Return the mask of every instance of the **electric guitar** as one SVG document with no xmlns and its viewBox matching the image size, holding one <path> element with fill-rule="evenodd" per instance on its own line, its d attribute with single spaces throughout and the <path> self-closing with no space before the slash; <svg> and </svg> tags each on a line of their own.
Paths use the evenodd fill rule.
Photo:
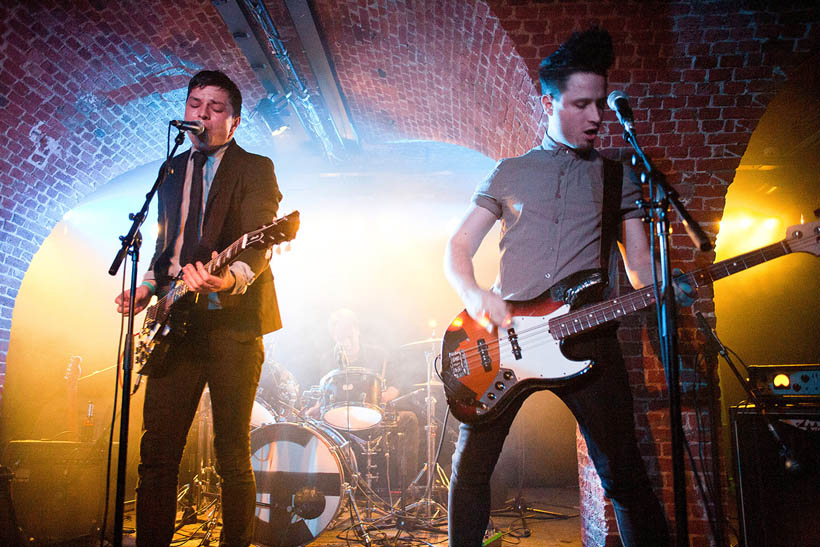
<svg viewBox="0 0 820 547">
<path fill-rule="evenodd" d="M 622 296 L 574 310 L 562 302 L 552 300 L 547 293 L 531 301 L 513 304 L 511 325 L 504 332 L 494 327 L 492 334 L 463 310 L 449 325 L 442 342 L 442 378 L 449 408 L 457 419 L 468 424 L 493 420 L 517 398 L 538 390 L 561 386 L 591 370 L 594 362 L 584 358 L 585 347 L 583 334 L 655 303 L 653 286 L 648 286 Z M 719 279 L 793 252 L 805 252 L 820 256 L 820 221 L 788 227 L 784 240 L 715 264 L 703 269 L 680 275 L 676 279 L 695 288 L 711 284 Z"/>
<path fill-rule="evenodd" d="M 195 301 L 195 297 L 188 297 L 191 291 L 179 277 L 168 292 L 153 305 L 147 308 L 143 326 L 135 341 L 135 362 L 138 367 L 137 372 L 144 375 L 160 375 L 165 369 L 170 338 L 184 336 L 188 325 L 188 312 Z M 249 248 L 266 249 L 278 244 L 290 241 L 294 238 L 299 227 L 299 212 L 295 211 L 257 229 L 243 235 L 204 266 L 209 273 L 213 274 L 225 268 L 238 258 L 241 252 Z"/>
</svg>

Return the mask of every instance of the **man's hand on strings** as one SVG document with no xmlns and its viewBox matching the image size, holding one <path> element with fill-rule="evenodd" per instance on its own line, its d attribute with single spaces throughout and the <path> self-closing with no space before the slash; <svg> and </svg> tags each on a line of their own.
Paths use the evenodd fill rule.
<svg viewBox="0 0 820 547">
<path fill-rule="evenodd" d="M 202 294 L 207 294 L 215 292 L 223 292 L 232 290 L 235 284 L 235 277 L 229 268 L 225 267 L 216 275 L 209 273 L 202 262 L 198 261 L 194 264 L 187 264 L 182 269 L 182 279 L 190 290 Z M 219 255 L 214 251 L 212 254 L 212 259 Z"/>
<path fill-rule="evenodd" d="M 465 300 L 466 307 L 468 314 L 491 333 L 494 326 L 505 328 L 511 324 L 511 315 L 509 305 L 495 293 L 482 289 L 475 289 Z"/>
<path fill-rule="evenodd" d="M 674 268 L 672 273 L 675 296 L 678 306 L 683 307 L 691 306 L 697 296 L 697 292 L 693 286 L 679 278 L 685 274 L 680 268 Z"/>
</svg>

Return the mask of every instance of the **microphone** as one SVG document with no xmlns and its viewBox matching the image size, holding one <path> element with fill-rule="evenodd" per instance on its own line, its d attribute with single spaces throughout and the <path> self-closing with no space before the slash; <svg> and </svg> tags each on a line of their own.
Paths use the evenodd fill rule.
<svg viewBox="0 0 820 547">
<path fill-rule="evenodd" d="M 619 121 L 624 127 L 627 132 L 632 133 L 634 126 L 634 116 L 628 102 L 628 97 L 623 91 L 615 90 L 610 93 L 607 99 L 607 104 L 616 114 Z"/>
<path fill-rule="evenodd" d="M 349 361 L 346 354 L 344 347 L 339 343 L 337 343 L 334 348 L 335 357 L 337 364 L 340 368 L 347 368 L 349 365 Z"/>
<path fill-rule="evenodd" d="M 168 123 L 172 126 L 182 131 L 187 131 L 197 136 L 202 134 L 206 130 L 201 121 L 197 121 L 172 120 Z"/>
</svg>

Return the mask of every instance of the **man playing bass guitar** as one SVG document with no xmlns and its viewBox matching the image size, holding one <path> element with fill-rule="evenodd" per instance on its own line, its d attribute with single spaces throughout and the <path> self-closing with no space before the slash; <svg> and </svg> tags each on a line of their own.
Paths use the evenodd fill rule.
<svg viewBox="0 0 820 547">
<path fill-rule="evenodd" d="M 652 259 L 640 212 L 634 202 L 642 196 L 639 188 L 630 181 L 620 163 L 604 161 L 593 145 L 602 124 L 602 109 L 606 100 L 607 72 L 613 61 L 612 41 L 608 32 L 594 28 L 573 35 L 558 50 L 542 61 L 539 72 L 542 89 L 541 102 L 549 124 L 543 143 L 522 156 L 502 160 L 475 192 L 469 209 L 447 244 L 444 271 L 474 320 L 503 331 L 510 325 L 514 303 L 533 301 L 539 296 L 569 302 L 580 288 L 605 284 L 610 236 L 616 237 L 630 283 L 636 288 L 652 283 Z M 623 544 L 629 546 L 663 546 L 669 543 L 665 514 L 649 482 L 635 439 L 632 398 L 621 351 L 613 329 L 599 329 L 592 344 L 594 368 L 554 390 L 575 415 L 607 497 L 612 500 Z M 519 397 L 491 420 L 462 423 L 453 462 L 449 506 L 450 546 L 480 546 L 490 516 L 490 478 L 513 420 L 525 397 Z M 480 244 L 497 220 L 502 222 L 500 276 L 492 290 L 485 290 L 476 283 L 472 260 Z"/>
</svg>

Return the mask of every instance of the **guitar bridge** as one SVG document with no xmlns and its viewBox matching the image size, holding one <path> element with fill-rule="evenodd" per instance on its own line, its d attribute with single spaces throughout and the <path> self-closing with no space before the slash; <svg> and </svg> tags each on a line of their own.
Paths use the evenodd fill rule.
<svg viewBox="0 0 820 547">
<path fill-rule="evenodd" d="M 464 351 L 455 351 L 448 354 L 450 362 L 450 371 L 455 378 L 459 378 L 469 375 L 469 370 L 467 364 L 467 360 Z"/>
</svg>

